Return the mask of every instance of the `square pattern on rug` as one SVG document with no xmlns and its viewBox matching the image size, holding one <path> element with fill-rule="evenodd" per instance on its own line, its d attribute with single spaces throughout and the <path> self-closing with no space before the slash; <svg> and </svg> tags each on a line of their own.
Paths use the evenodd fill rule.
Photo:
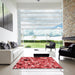
<svg viewBox="0 0 75 75">
<path fill-rule="evenodd" d="M 53 68 L 58 69 L 62 69 L 62 67 L 51 57 L 21 57 L 20 59 L 13 68 L 14 69 L 52 69 Z"/>
</svg>

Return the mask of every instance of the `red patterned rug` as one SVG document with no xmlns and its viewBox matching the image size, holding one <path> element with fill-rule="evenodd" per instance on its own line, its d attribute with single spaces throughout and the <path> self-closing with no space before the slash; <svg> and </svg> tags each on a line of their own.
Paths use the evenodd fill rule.
<svg viewBox="0 0 75 75">
<path fill-rule="evenodd" d="M 53 68 L 58 69 L 62 69 L 62 67 L 51 57 L 21 57 L 21 58 L 16 64 L 13 68 L 14 69 L 36 69 L 34 68 L 39 69 L 52 69 Z"/>
</svg>

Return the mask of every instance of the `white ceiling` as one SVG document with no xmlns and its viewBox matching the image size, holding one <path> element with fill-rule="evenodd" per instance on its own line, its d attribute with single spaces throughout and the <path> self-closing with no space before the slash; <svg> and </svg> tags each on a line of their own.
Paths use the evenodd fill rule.
<svg viewBox="0 0 75 75">
<path fill-rule="evenodd" d="M 40 0 L 39 2 L 44 2 L 56 3 L 60 3 L 62 1 L 60 0 Z M 18 3 L 19 2 L 31 2 L 29 3 L 34 2 L 38 2 L 37 0 L 14 0 Z"/>
<path fill-rule="evenodd" d="M 61 3 L 18 3 L 17 6 L 19 9 L 27 9 L 25 10 L 29 9 L 27 10 L 32 9 L 36 10 L 37 8 L 37 10 L 46 9 L 46 10 L 53 9 L 61 9 L 62 8 Z"/>
<path fill-rule="evenodd" d="M 13 3 L 13 7 L 15 5 L 16 8 L 21 9 L 61 9 L 62 7 L 62 1 L 64 0 L 40 0 L 39 2 L 36 0 L 10 0 L 6 0 L 7 2 L 8 4 L 6 5 L 10 5 L 9 4 L 8 2 L 11 1 L 9 2 Z M 4 1 L 6 1 L 4 0 L 2 0 Z"/>
</svg>

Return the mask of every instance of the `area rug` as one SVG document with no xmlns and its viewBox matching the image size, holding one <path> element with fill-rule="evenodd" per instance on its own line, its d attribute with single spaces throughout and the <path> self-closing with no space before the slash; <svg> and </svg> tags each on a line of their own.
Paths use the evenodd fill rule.
<svg viewBox="0 0 75 75">
<path fill-rule="evenodd" d="M 14 69 L 52 69 L 53 68 L 58 69 L 62 69 L 62 67 L 51 57 L 21 57 L 20 59 L 13 68 Z"/>
</svg>

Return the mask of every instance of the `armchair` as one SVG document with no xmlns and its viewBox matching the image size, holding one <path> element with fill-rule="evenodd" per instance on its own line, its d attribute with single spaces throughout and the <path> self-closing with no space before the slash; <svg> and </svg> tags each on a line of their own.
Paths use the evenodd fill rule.
<svg viewBox="0 0 75 75">
<path fill-rule="evenodd" d="M 68 48 L 62 47 L 59 49 L 59 58 L 60 60 L 60 56 L 65 56 L 75 58 L 75 44 L 71 44 Z"/>
<path fill-rule="evenodd" d="M 56 46 L 55 42 L 50 41 L 49 45 L 46 45 L 45 49 L 46 51 L 46 48 L 50 48 L 52 51 L 52 49 L 56 49 L 55 46 Z"/>
</svg>

